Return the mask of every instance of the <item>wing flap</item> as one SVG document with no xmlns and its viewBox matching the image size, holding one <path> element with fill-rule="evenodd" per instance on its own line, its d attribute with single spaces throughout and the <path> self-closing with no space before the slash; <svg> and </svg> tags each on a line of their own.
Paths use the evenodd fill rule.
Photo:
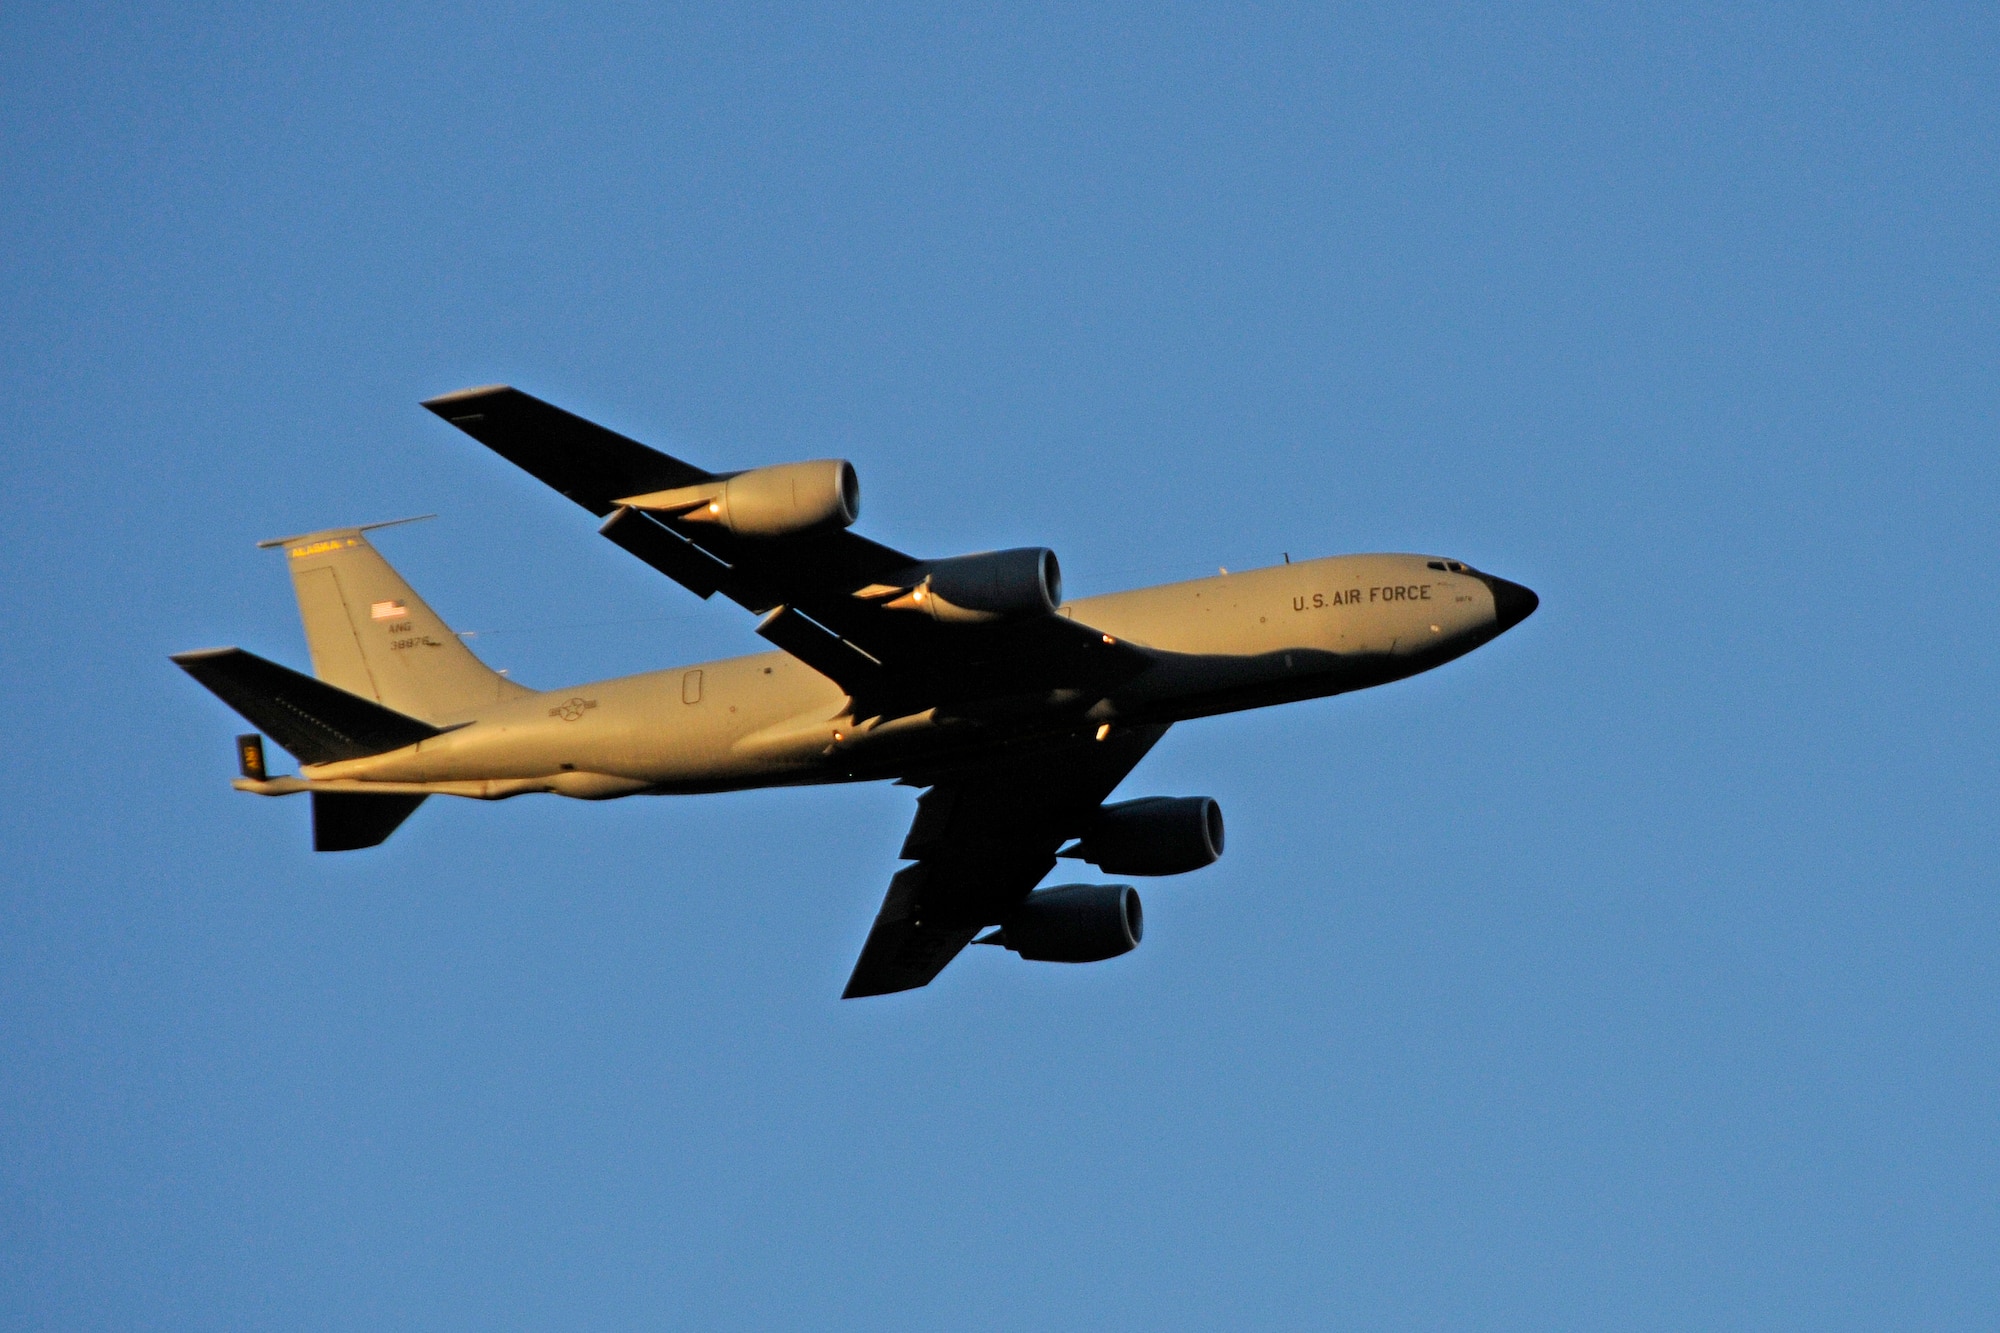
<svg viewBox="0 0 2000 1333">
<path fill-rule="evenodd" d="M 730 580 L 730 568 L 708 553 L 642 512 L 629 508 L 620 508 L 599 528 L 600 534 L 703 599 L 708 600 Z"/>
<path fill-rule="evenodd" d="M 756 631 L 759 635 L 836 683 L 852 697 L 866 696 L 880 689 L 883 665 L 871 655 L 791 607 L 781 606 L 758 625 Z"/>
</svg>

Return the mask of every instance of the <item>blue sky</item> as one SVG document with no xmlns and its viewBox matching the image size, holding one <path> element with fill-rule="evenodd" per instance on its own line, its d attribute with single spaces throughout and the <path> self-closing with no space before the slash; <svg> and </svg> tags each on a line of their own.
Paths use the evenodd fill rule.
<svg viewBox="0 0 2000 1333">
<path fill-rule="evenodd" d="M 1986 7 L 1520 8 L 606 8 L 479 5 L 299 13 L 223 6 L 11 11 L 0 22 L 0 550 L 3 892 L 0 896 L 0 1323 L 27 1328 L 1044 1327 L 1992 1327 L 2000 1315 L 2000 905 L 1995 894 L 1995 408 L 2000 24 Z M 1365 694 L 1178 727 L 1122 790 L 1218 797 L 1231 835 L 1215 869 L 1146 886 L 1147 942 L 1124 960 L 1066 969 L 978 950 L 921 993 L 843 1005 L 836 998 L 893 867 L 913 797 L 887 786 L 603 804 L 431 802 L 381 850 L 314 857 L 303 806 L 230 792 L 232 717 L 164 659 L 222 642 L 305 663 L 285 572 L 257 538 L 436 510 L 379 545 L 489 660 L 542 687 L 762 647 L 740 610 L 696 601 L 594 535 L 588 518 L 415 406 L 436 392 L 504 380 L 715 468 L 842 454 L 860 467 L 868 534 L 924 554 L 1047 543 L 1078 594 L 1347 550 L 1441 552 L 1530 584 L 1543 610 L 1497 644 L 1425 677 Z"/>
</svg>

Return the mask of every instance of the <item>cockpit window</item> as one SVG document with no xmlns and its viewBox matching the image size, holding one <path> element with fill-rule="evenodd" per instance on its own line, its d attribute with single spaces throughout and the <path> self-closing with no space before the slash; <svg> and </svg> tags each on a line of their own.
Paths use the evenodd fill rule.
<svg viewBox="0 0 2000 1333">
<path fill-rule="evenodd" d="M 1468 567 L 1460 562 L 1452 560 L 1435 560 L 1427 562 L 1427 567 L 1434 570 L 1463 573 L 1469 572 Z"/>
</svg>

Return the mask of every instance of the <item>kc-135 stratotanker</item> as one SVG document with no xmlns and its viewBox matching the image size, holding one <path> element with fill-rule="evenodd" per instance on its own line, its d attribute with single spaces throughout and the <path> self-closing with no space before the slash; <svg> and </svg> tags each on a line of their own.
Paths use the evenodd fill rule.
<svg viewBox="0 0 2000 1333">
<path fill-rule="evenodd" d="M 177 654 L 172 660 L 299 760 L 298 776 L 268 774 L 261 733 L 239 737 L 240 790 L 266 795 L 311 794 L 315 848 L 335 852 L 379 845 L 431 794 L 494 800 L 537 792 L 590 800 L 886 779 L 924 789 L 889 889 L 844 992 L 852 998 L 924 987 L 969 943 L 996 943 L 1027 959 L 1088 963 L 1128 953 L 1142 938 L 1141 899 L 1130 884 L 1036 885 L 1065 857 L 1115 876 L 1179 875 L 1212 864 L 1224 849 L 1221 811 L 1209 797 L 1106 798 L 1175 722 L 1378 686 L 1434 668 L 1486 643 L 1532 614 L 1539 601 L 1530 589 L 1439 556 L 1385 554 L 1330 557 L 1066 602 L 1054 552 L 1032 547 L 925 560 L 858 536 L 859 482 L 850 463 L 831 459 L 712 474 L 504 385 L 445 394 L 423 406 L 603 520 L 601 534 L 701 598 L 719 593 L 762 617 L 755 631 L 779 650 L 539 692 L 486 667 L 367 542 L 367 524 L 278 539 L 289 565 L 314 667 L 309 677 L 234 647 Z"/>
</svg>

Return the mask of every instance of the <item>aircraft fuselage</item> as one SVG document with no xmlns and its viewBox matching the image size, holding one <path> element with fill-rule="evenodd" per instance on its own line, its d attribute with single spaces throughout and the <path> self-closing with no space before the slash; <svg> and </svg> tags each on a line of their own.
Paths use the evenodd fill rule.
<svg viewBox="0 0 2000 1333">
<path fill-rule="evenodd" d="M 1076 600 L 1058 611 L 1108 636 L 1151 651 L 1153 663 L 1101 698 L 1063 691 L 889 718 L 855 717 L 843 688 L 784 651 L 705 662 L 518 696 L 448 720 L 444 733 L 388 753 L 303 768 L 301 779 L 241 780 L 238 787 L 270 793 L 303 789 L 425 792 L 490 798 L 542 791 L 588 799 L 932 775 L 1001 746 L 1088 729 L 1098 734 L 1346 692 L 1426 671 L 1480 646 L 1534 610 L 1535 597 L 1524 588 L 1436 557 L 1388 554 L 1331 557 Z"/>
</svg>

